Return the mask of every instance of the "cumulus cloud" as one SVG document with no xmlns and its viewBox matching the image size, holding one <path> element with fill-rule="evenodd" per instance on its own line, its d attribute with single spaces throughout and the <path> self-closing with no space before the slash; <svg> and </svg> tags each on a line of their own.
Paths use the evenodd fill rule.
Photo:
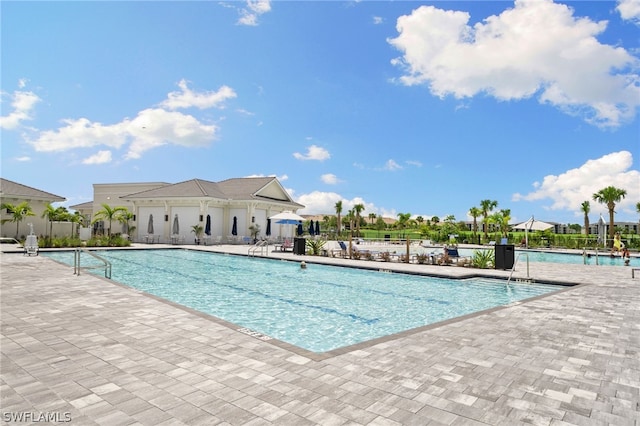
<svg viewBox="0 0 640 426">
<path fill-rule="evenodd" d="M 326 184 L 333 185 L 337 184 L 341 182 L 335 174 L 327 173 L 329 174 L 323 174 L 321 177 L 321 181 Z"/>
<path fill-rule="evenodd" d="M 404 55 L 391 61 L 405 72 L 398 81 L 406 85 L 428 85 L 432 94 L 441 97 L 451 95 L 458 99 L 468 98 L 484 93 L 501 100 L 518 100 L 536 96 L 541 103 L 552 105 L 569 114 L 582 116 L 588 122 L 601 127 L 615 127 L 633 119 L 640 104 L 640 77 L 637 72 L 639 61 L 623 48 L 602 44 L 595 38 L 606 29 L 607 21 L 594 22 L 587 18 L 575 17 L 570 7 L 547 0 L 516 0 L 514 7 L 470 26 L 470 16 L 467 12 L 445 10 L 430 6 L 421 6 L 408 15 L 397 18 L 398 37 L 387 40 Z"/>
<path fill-rule="evenodd" d="M 112 158 L 111 151 L 102 150 L 97 153 L 83 160 L 82 163 L 88 165 L 98 164 L 102 164 L 111 162 Z"/>
<path fill-rule="evenodd" d="M 373 22 L 375 25 L 379 25 L 383 23 L 384 22 L 384 18 L 378 16 L 374 16 L 373 18 Z"/>
<path fill-rule="evenodd" d="M 270 11 L 271 7 L 270 0 L 247 0 L 245 8 L 240 9 L 240 14 L 241 16 L 238 21 L 238 24 L 242 25 L 253 26 L 258 26 L 258 18 L 262 15 Z"/>
<path fill-rule="evenodd" d="M 640 1 L 636 0 L 622 0 L 618 2 L 617 9 L 622 19 L 633 21 L 636 25 L 640 25 Z"/>
<path fill-rule="evenodd" d="M 195 107 L 199 109 L 206 109 L 214 107 L 220 108 L 224 108 L 224 102 L 237 96 L 234 90 L 227 86 L 223 86 L 217 91 L 210 91 L 198 93 L 193 91 L 189 88 L 186 80 L 182 79 L 178 84 L 181 90 L 169 93 L 166 100 L 161 103 L 160 106 L 171 110 Z"/>
<path fill-rule="evenodd" d="M 217 92 L 196 93 L 188 89 L 184 80 L 179 83 L 182 91 L 169 94 L 168 99 L 160 105 L 166 108 L 149 108 L 141 111 L 132 119 L 126 118 L 115 124 L 104 124 L 84 118 L 62 120 L 63 126 L 57 129 L 41 131 L 36 137 L 28 141 L 38 152 L 54 152 L 82 148 L 104 146 L 114 149 L 127 148 L 124 159 L 138 159 L 144 152 L 160 146 L 170 144 L 188 147 L 205 147 L 215 139 L 218 129 L 216 125 L 203 123 L 193 116 L 176 111 L 173 109 L 192 107 L 202 108 L 220 107 L 221 103 L 235 95 L 232 90 L 222 89 Z M 112 160 L 111 151 L 101 151 L 100 153 L 87 159 L 91 164 L 101 164 Z M 108 157 L 104 152 L 110 152 Z"/>
<path fill-rule="evenodd" d="M 635 204 L 640 198 L 640 171 L 631 169 L 633 161 L 632 154 L 626 150 L 606 155 L 594 160 L 590 160 L 577 168 L 569 170 L 559 175 L 549 175 L 544 177 L 542 182 L 534 182 L 534 191 L 524 195 L 517 193 L 512 196 L 512 201 L 533 201 L 550 200 L 551 204 L 546 207 L 551 210 L 565 210 L 574 211 L 579 215 L 580 204 L 585 201 L 590 201 L 592 208 L 592 212 L 606 212 L 607 208 L 592 201 L 593 194 L 608 186 L 613 186 L 627 191 L 627 197 L 616 207 L 632 214 L 635 210 Z"/>
<path fill-rule="evenodd" d="M 326 160 L 330 158 L 330 153 L 325 149 L 316 145 L 312 145 L 307 148 L 307 153 L 303 154 L 296 152 L 293 155 L 296 159 L 301 160 L 311 160 L 322 161 Z"/>
<path fill-rule="evenodd" d="M 11 105 L 13 109 L 8 115 L 0 117 L 0 128 L 8 130 L 14 130 L 20 127 L 24 121 L 32 120 L 32 112 L 36 104 L 41 101 L 40 97 L 30 91 L 14 91 L 13 94 L 9 94 L 2 92 L 2 97 L 9 97 L 11 100 Z M 26 80 L 20 80 L 19 85 L 20 88 L 24 88 L 26 84 Z"/>
<path fill-rule="evenodd" d="M 359 196 L 349 200 L 344 198 L 339 193 L 331 192 L 313 191 L 313 192 L 296 197 L 296 201 L 306 206 L 304 209 L 298 211 L 299 214 L 335 214 L 335 205 L 338 201 L 342 201 L 343 210 L 341 215 L 345 214 L 357 204 L 362 204 L 366 207 L 362 215 L 366 216 L 370 213 L 374 213 L 378 214 L 378 209 L 373 203 L 369 203 Z"/>
<path fill-rule="evenodd" d="M 385 164 L 383 167 L 383 170 L 392 171 L 402 170 L 404 168 L 394 160 L 393 159 L 389 159 Z"/>
</svg>

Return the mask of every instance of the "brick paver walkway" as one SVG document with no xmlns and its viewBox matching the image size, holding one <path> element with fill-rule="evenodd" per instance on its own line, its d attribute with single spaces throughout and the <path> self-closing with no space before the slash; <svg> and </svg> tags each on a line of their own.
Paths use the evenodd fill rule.
<svg viewBox="0 0 640 426">
<path fill-rule="evenodd" d="M 47 424 L 44 419 L 76 425 L 433 425 L 640 425 L 640 277 L 632 278 L 628 267 L 537 264 L 531 266 L 532 275 L 539 280 L 565 280 L 587 284 L 548 296 L 413 332 L 328 356 L 317 356 L 245 335 L 219 321 L 91 275 L 73 276 L 71 269 L 40 256 L 28 258 L 19 254 L 4 254 L 0 256 L 1 300 L 1 423 Z M 433 266 L 440 273 L 460 274 L 465 268 Z M 424 265 L 397 265 L 411 269 Z"/>
</svg>

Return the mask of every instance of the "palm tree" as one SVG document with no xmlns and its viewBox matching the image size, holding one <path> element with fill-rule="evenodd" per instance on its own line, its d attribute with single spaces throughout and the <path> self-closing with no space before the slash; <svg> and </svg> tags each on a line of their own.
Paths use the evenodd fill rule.
<svg viewBox="0 0 640 426">
<path fill-rule="evenodd" d="M 402 230 L 406 228 L 407 227 L 411 217 L 411 213 L 399 213 L 397 214 L 398 220 L 396 224 L 397 227 Z"/>
<path fill-rule="evenodd" d="M 489 214 L 498 204 L 498 202 L 494 200 L 482 200 L 480 203 L 483 217 L 484 233 L 484 237 L 486 241 L 488 238 L 488 225 L 489 221 L 488 218 Z"/>
<path fill-rule="evenodd" d="M 337 218 L 337 233 L 338 237 L 340 235 L 341 227 L 341 215 L 343 207 L 341 199 L 340 201 L 336 202 L 335 207 Z"/>
<path fill-rule="evenodd" d="M 94 214 L 94 218 L 91 224 L 101 221 L 108 220 L 109 224 L 108 237 L 111 238 L 112 221 L 115 220 L 119 221 L 121 216 L 128 211 L 126 207 L 118 206 L 120 207 L 113 207 L 113 208 L 106 204 L 102 204 L 102 209 Z"/>
<path fill-rule="evenodd" d="M 482 211 L 478 208 L 474 206 L 475 207 L 470 208 L 469 213 L 469 214 L 473 219 L 473 226 L 474 240 L 477 233 L 477 219 L 482 213 Z"/>
<path fill-rule="evenodd" d="M 122 212 L 117 219 L 121 223 L 125 226 L 126 230 L 125 234 L 131 235 L 131 228 L 129 222 L 133 220 L 134 214 L 127 209 L 124 209 L 126 210 Z"/>
<path fill-rule="evenodd" d="M 84 223 L 85 218 L 77 211 L 75 211 L 73 215 L 69 215 L 68 219 L 72 224 L 72 236 L 76 236 L 76 224 L 80 225 Z"/>
<path fill-rule="evenodd" d="M 356 232 L 358 237 L 360 237 L 360 216 L 361 212 L 365 210 L 365 208 L 364 204 L 359 203 L 359 204 L 354 205 L 355 216 L 356 224 Z"/>
<path fill-rule="evenodd" d="M 55 219 L 56 213 L 56 208 L 53 207 L 51 203 L 47 203 L 41 217 L 47 219 L 49 223 L 49 233 L 48 237 L 49 241 L 51 241 L 52 229 L 53 220 Z"/>
<path fill-rule="evenodd" d="M 503 209 L 491 215 L 489 219 L 492 223 L 496 224 L 500 232 L 502 237 L 507 237 L 509 228 L 509 223 L 511 219 L 510 214 L 510 209 Z"/>
<path fill-rule="evenodd" d="M 606 205 L 609 212 L 609 237 L 613 245 L 614 234 L 615 232 L 614 225 L 615 205 L 625 198 L 627 191 L 623 189 L 616 188 L 612 186 L 608 186 L 593 194 L 593 200 Z"/>
<path fill-rule="evenodd" d="M 372 225 L 374 225 L 375 221 L 375 220 L 377 217 L 378 216 L 374 213 L 369 213 L 368 216 L 369 220 L 370 218 L 371 224 Z"/>
<path fill-rule="evenodd" d="M 588 237 L 589 233 L 589 216 L 588 216 L 590 212 L 590 203 L 587 199 L 587 201 L 584 201 L 581 205 L 581 210 L 584 214 L 584 232 L 586 237 Z"/>
<path fill-rule="evenodd" d="M 19 229 L 19 223 L 26 217 L 31 216 L 35 216 L 35 214 L 27 201 L 24 201 L 16 205 L 13 205 L 9 203 L 4 203 L 0 205 L 0 209 L 5 209 L 11 214 L 11 218 L 3 219 L 0 223 L 15 222 L 16 224 L 16 234 L 15 238 L 18 239 Z"/>
</svg>

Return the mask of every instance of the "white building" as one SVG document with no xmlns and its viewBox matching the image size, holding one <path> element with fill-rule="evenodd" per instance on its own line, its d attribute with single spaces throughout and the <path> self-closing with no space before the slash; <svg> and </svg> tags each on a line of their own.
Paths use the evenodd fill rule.
<svg viewBox="0 0 640 426">
<path fill-rule="evenodd" d="M 192 227 L 199 224 L 205 230 L 209 221 L 210 240 L 225 242 L 231 238 L 233 231 L 233 224 L 236 223 L 236 234 L 233 239 L 238 240 L 251 235 L 249 227 L 257 224 L 260 228 L 259 238 L 266 235 L 269 217 L 286 210 L 295 211 L 304 207 L 294 201 L 275 177 L 259 177 L 255 178 L 237 178 L 216 182 L 198 179 L 172 184 L 158 182 L 154 183 L 132 183 L 94 184 L 94 198 L 90 212 L 88 203 L 70 207 L 78 210 L 84 215 L 93 216 L 106 204 L 112 207 L 126 206 L 135 216 L 129 225 L 136 227 L 129 237 L 138 242 L 148 241 L 151 234 L 154 242 L 170 242 L 174 240 L 192 242 L 196 239 Z M 271 237 L 292 236 L 292 225 L 270 224 Z M 113 223 L 111 233 L 118 233 L 122 231 L 122 225 Z M 98 230 L 108 232 L 109 223 L 101 223 Z M 174 232 L 174 223 L 177 219 L 179 229 L 178 233 Z"/>
</svg>

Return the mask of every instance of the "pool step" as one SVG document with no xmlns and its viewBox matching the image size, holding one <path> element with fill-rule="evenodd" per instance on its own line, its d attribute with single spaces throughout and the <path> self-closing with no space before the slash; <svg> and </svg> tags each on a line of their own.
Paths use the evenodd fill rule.
<svg viewBox="0 0 640 426">
<path fill-rule="evenodd" d="M 536 281 L 532 278 L 516 278 L 511 281 L 513 281 L 519 283 L 533 284 Z"/>
</svg>

